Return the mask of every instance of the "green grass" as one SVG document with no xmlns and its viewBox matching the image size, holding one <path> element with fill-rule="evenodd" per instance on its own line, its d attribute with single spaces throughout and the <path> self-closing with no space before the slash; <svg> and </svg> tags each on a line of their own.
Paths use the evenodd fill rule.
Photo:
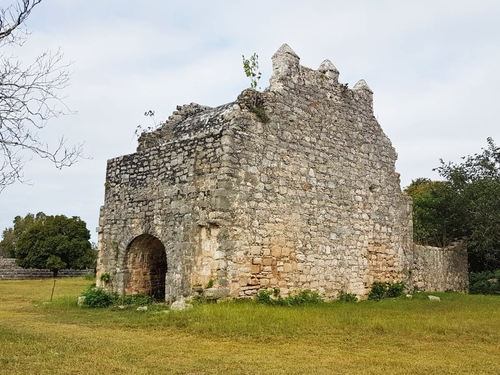
<svg viewBox="0 0 500 375">
<path fill-rule="evenodd" d="M 7 374 L 302 374 L 499 374 L 500 316 L 500 298 L 496 296 L 465 295 L 454 293 L 440 293 L 441 302 L 428 301 L 425 294 L 415 295 L 412 300 L 399 299 L 353 303 L 331 303 L 294 307 L 269 306 L 242 301 L 218 304 L 201 304 L 182 312 L 169 312 L 161 305 L 146 312 L 114 309 L 84 309 L 76 306 L 76 298 L 88 285 L 90 281 L 82 279 L 57 279 L 53 302 L 49 303 L 53 280 L 17 281 L 0 281 L 0 373 Z"/>
</svg>

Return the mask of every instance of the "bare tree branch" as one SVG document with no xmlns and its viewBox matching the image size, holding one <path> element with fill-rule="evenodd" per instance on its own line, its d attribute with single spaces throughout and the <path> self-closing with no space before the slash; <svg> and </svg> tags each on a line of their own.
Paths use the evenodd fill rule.
<svg viewBox="0 0 500 375">
<path fill-rule="evenodd" d="M 54 52 L 47 51 L 42 53 L 31 64 L 26 65 L 15 56 L 0 52 L 0 192 L 7 186 L 17 181 L 25 182 L 22 171 L 28 154 L 30 160 L 33 155 L 49 160 L 59 169 L 74 164 L 82 155 L 82 144 L 76 145 L 68 148 L 64 137 L 60 138 L 58 143 L 55 147 L 51 147 L 39 137 L 39 133 L 47 124 L 48 120 L 71 112 L 63 102 L 64 98 L 59 96 L 59 92 L 68 86 L 70 76 L 69 65 L 65 62 L 61 50 Z M 0 9 L 0 47 L 7 45 L 16 45 L 21 46 L 24 39 L 22 27 L 24 22 L 35 6 L 43 0 L 23 0 L 4 9 Z"/>
<path fill-rule="evenodd" d="M 19 35 L 14 32 L 23 32 L 20 28 L 31 12 L 34 7 L 39 4 L 42 0 L 22 0 L 22 1 L 0 10 L 0 47 L 5 44 L 14 43 L 19 40 Z"/>
</svg>

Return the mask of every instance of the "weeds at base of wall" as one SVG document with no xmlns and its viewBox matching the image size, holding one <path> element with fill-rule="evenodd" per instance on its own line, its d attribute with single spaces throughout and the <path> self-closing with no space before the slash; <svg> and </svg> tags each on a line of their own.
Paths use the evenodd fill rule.
<svg viewBox="0 0 500 375">
<path fill-rule="evenodd" d="M 304 290 L 300 292 L 294 296 L 281 297 L 279 289 L 277 288 L 271 290 L 261 290 L 256 297 L 255 301 L 259 303 L 276 306 L 296 306 L 306 304 L 316 304 L 323 303 L 323 301 L 317 292 L 312 291 L 308 290 Z"/>
<path fill-rule="evenodd" d="M 83 304 L 84 307 L 93 308 L 104 308 L 109 306 L 113 303 L 113 299 L 111 294 L 102 288 L 99 288 L 92 284 L 86 291 L 81 294 L 85 297 Z"/>
<path fill-rule="evenodd" d="M 396 298 L 401 296 L 406 288 L 406 284 L 403 282 L 397 282 L 393 283 L 385 282 L 374 282 L 371 290 L 368 296 L 368 300 L 374 300 L 379 301 L 386 298 Z"/>
<path fill-rule="evenodd" d="M 359 301 L 358 298 L 355 294 L 351 293 L 343 292 L 345 291 L 340 291 L 338 297 L 338 301 L 340 302 L 344 302 L 348 303 L 357 302 Z"/>
<path fill-rule="evenodd" d="M 143 294 L 127 295 L 121 296 L 115 293 L 111 293 L 103 288 L 96 287 L 94 283 L 86 289 L 82 294 L 85 298 L 82 305 L 83 307 L 92 308 L 105 308 L 113 306 L 131 307 L 152 305 L 153 301 L 149 296 Z"/>
</svg>

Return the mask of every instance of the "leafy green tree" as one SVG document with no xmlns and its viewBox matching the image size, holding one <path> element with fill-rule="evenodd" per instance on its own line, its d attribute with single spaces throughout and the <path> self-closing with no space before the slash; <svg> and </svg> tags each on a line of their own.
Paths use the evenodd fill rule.
<svg viewBox="0 0 500 375">
<path fill-rule="evenodd" d="M 11 258 L 15 257 L 16 245 L 19 238 L 22 232 L 36 221 L 43 220 L 46 216 L 42 211 L 34 215 L 30 213 L 24 217 L 16 216 L 13 221 L 13 227 L 4 229 L 3 234 L 2 241 L 0 241 L 0 256 Z"/>
<path fill-rule="evenodd" d="M 445 162 L 441 160 L 441 166 L 435 169 L 446 179 L 454 193 L 453 210 L 457 217 L 461 218 L 460 222 L 461 234 L 466 239 L 469 253 L 469 267 L 474 271 L 490 270 L 500 268 L 500 148 L 496 146 L 492 138 L 487 138 L 487 147 L 481 153 L 465 157 L 461 163 Z"/>
<path fill-rule="evenodd" d="M 15 238 L 14 229 L 12 228 L 6 228 L 3 232 L 3 238 L 1 242 L 0 243 L 0 257 L 12 258 L 15 257 Z"/>
<path fill-rule="evenodd" d="M 262 75 L 263 74 L 259 71 L 259 67 L 258 56 L 255 52 L 249 59 L 246 59 L 244 55 L 242 55 L 243 62 L 243 66 L 246 76 L 250 78 L 251 82 L 250 88 L 255 89 L 256 89 L 258 85 L 258 81 L 259 81 Z"/>
<path fill-rule="evenodd" d="M 404 191 L 413 198 L 413 222 L 414 242 L 421 244 L 442 247 L 446 246 L 461 236 L 456 223 L 458 219 L 453 209 L 454 193 L 448 182 L 442 181 L 434 181 L 424 178 L 418 178 L 411 183 Z"/>
<path fill-rule="evenodd" d="M 468 249 L 469 269 L 474 272 L 500 269 L 500 147 L 497 147 L 492 138 L 487 138 L 487 147 L 482 152 L 462 158 L 462 162 L 458 163 L 441 161 L 441 166 L 435 169 L 446 181 L 433 181 L 421 178 L 413 181 L 411 185 L 404 191 L 413 198 L 414 241 L 418 243 L 440 246 L 445 246 L 457 239 L 465 241 Z"/>
<path fill-rule="evenodd" d="M 63 215 L 46 216 L 42 219 L 33 221 L 20 235 L 16 243 L 16 256 L 18 265 L 25 268 L 35 268 L 52 269 L 55 278 L 59 270 L 66 268 L 81 269 L 91 267 L 95 264 L 96 253 L 89 242 L 90 234 L 86 227 L 86 223 L 76 216 L 69 218 Z"/>
</svg>

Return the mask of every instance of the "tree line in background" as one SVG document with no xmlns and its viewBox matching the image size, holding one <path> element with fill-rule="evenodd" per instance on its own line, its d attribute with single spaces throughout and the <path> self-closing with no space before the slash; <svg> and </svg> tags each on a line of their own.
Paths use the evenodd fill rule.
<svg viewBox="0 0 500 375">
<path fill-rule="evenodd" d="M 415 179 L 404 191 L 413 198 L 414 241 L 420 244 L 444 247 L 456 241 L 465 241 L 467 246 L 469 259 L 469 269 L 474 272 L 494 270 L 500 268 L 500 148 L 496 146 L 492 138 L 487 138 L 487 147 L 480 153 L 461 158 L 463 162 L 457 163 L 441 161 L 441 165 L 435 169 L 444 180 L 440 181 L 433 181 L 423 178 Z"/>
<path fill-rule="evenodd" d="M 47 216 L 42 211 L 34 215 L 28 213 L 25 217 L 17 216 L 13 219 L 14 226 L 3 231 L 3 238 L 0 244 L 0 255 L 6 257 L 15 257 L 18 265 L 24 268 L 30 268 L 49 269 L 53 271 L 55 278 L 60 269 L 77 269 L 94 268 L 97 253 L 90 242 L 90 233 L 86 226 L 86 223 L 76 216 L 69 218 L 63 215 Z"/>
</svg>

